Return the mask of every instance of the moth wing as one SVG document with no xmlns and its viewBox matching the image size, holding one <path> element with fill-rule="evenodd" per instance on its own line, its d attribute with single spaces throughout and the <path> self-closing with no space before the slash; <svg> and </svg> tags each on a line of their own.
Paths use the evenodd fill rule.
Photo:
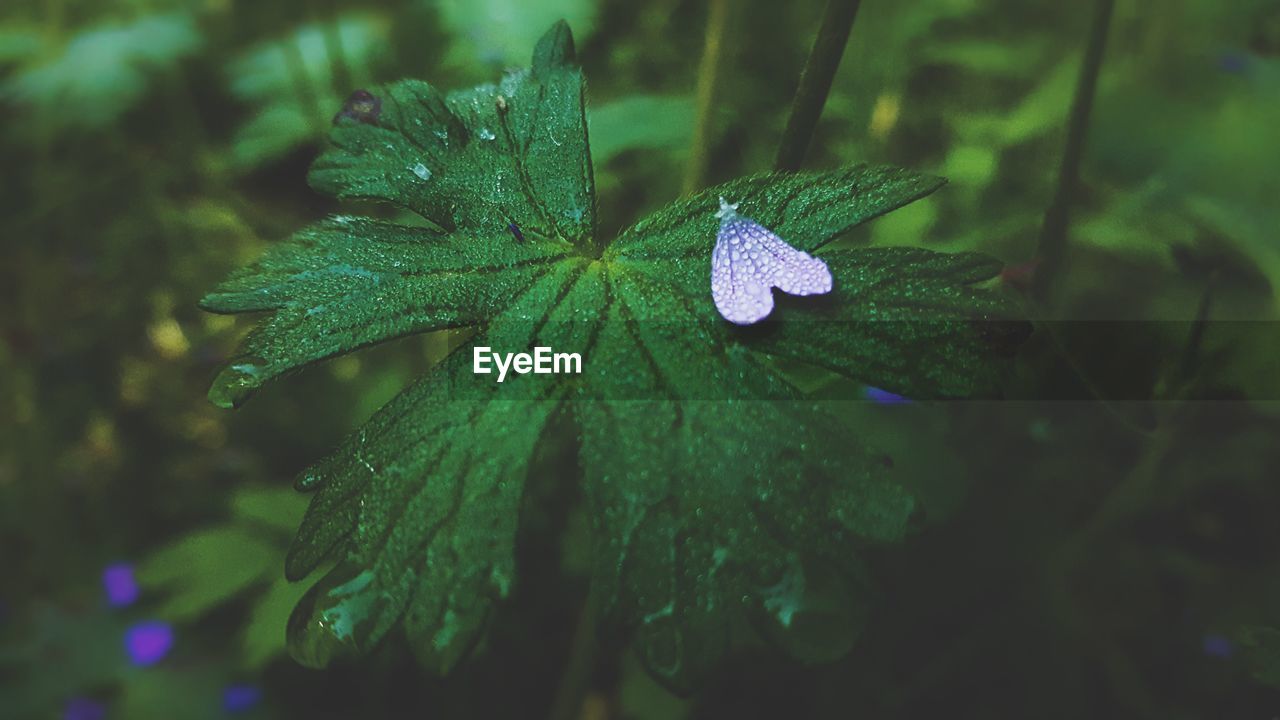
<svg viewBox="0 0 1280 720">
<path fill-rule="evenodd" d="M 774 307 L 770 285 L 769 266 L 758 262 L 764 252 L 754 234 L 749 232 L 745 223 L 737 221 L 722 224 L 712 253 L 711 276 L 712 296 L 716 308 L 725 319 L 739 325 L 753 324 L 767 317 Z"/>
<path fill-rule="evenodd" d="M 829 293 L 833 285 L 832 277 L 826 262 L 795 248 L 767 229 L 760 227 L 759 243 L 765 252 L 772 258 L 770 284 L 789 294 L 801 296 Z"/>
</svg>

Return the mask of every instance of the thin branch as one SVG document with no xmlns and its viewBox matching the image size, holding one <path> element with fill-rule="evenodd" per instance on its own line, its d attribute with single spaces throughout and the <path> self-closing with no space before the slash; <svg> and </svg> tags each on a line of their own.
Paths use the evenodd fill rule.
<svg viewBox="0 0 1280 720">
<path fill-rule="evenodd" d="M 574 720 L 580 716 L 584 697 L 589 687 L 592 673 L 595 668 L 598 645 L 596 634 L 600 600 L 593 581 L 580 610 L 571 643 L 570 655 L 557 690 L 549 717 L 553 720 Z"/>
<path fill-rule="evenodd" d="M 682 195 L 692 194 L 702 186 L 708 162 L 712 117 L 714 111 L 715 93 L 723 51 L 723 39 L 728 18 L 729 0 L 711 0 L 704 43 L 704 52 L 699 66 L 696 93 L 697 111 L 690 151 L 682 186 Z"/>
<path fill-rule="evenodd" d="M 1220 273 L 1217 269 L 1210 273 L 1198 305 L 1195 319 L 1192 324 L 1185 343 L 1179 368 L 1179 381 L 1186 383 L 1193 380 L 1198 366 L 1200 362 L 1205 336 L 1212 310 L 1214 293 L 1219 283 Z"/>
<path fill-rule="evenodd" d="M 816 38 L 800 78 L 788 122 L 779 147 L 774 166 L 777 170 L 794 171 L 800 168 L 824 107 L 837 69 L 848 41 L 853 23 L 860 5 L 860 0 L 829 0 Z"/>
<path fill-rule="evenodd" d="M 330 1 L 325 3 L 328 17 L 321 21 L 321 25 L 326 52 L 332 72 L 333 85 L 339 97 L 345 97 L 355 89 L 353 85 L 353 77 L 341 36 L 341 19 L 334 2 Z"/>
<path fill-rule="evenodd" d="M 1039 239 L 1038 254 L 1040 263 L 1033 279 L 1032 294 L 1038 302 L 1047 303 L 1062 272 L 1067 247 L 1071 205 L 1077 188 L 1088 128 L 1115 3 L 1114 0 L 1097 0 L 1087 50 L 1081 67 L 1071 108 L 1066 140 L 1054 200 L 1046 212 Z"/>
<path fill-rule="evenodd" d="M 323 137 L 327 134 L 328 122 L 307 68 L 305 60 L 297 37 L 291 37 L 281 41 L 281 50 L 284 56 L 286 70 L 289 74 L 292 87 L 299 104 L 307 115 L 316 137 Z"/>
</svg>

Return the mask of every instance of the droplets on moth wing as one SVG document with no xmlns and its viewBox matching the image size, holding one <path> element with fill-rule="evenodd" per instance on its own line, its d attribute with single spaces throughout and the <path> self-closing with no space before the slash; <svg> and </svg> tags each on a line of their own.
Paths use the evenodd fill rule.
<svg viewBox="0 0 1280 720">
<path fill-rule="evenodd" d="M 753 220 L 737 213 L 738 204 L 721 197 L 717 216 L 721 221 L 712 255 L 711 270 L 712 297 L 718 311 L 727 321 L 741 325 L 753 324 L 769 316 L 774 306 L 772 289 L 776 287 L 786 293 L 799 296 L 824 294 L 832 290 L 832 277 L 825 262 L 791 246 L 774 233 Z"/>
</svg>

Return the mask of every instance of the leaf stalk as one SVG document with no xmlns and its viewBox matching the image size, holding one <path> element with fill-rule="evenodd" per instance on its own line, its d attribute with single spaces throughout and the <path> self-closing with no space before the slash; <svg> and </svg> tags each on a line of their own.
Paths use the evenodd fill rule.
<svg viewBox="0 0 1280 720">
<path fill-rule="evenodd" d="M 837 69 L 848 41 L 855 18 L 860 5 L 860 0 L 829 0 L 816 38 L 801 75 L 788 120 L 774 163 L 775 170 L 794 172 L 800 169 L 828 96 Z"/>
<path fill-rule="evenodd" d="M 729 12 L 729 0 L 711 0 L 704 43 L 703 55 L 699 65 L 696 94 L 696 115 L 689 156 L 682 185 L 682 195 L 690 195 L 703 185 L 708 162 L 710 141 L 717 83 L 723 52 L 723 40 Z"/>
<path fill-rule="evenodd" d="M 1088 45 L 1081 67 L 1070 112 L 1067 135 L 1054 198 L 1045 214 L 1039 239 L 1037 253 L 1040 263 L 1032 282 L 1032 296 L 1041 303 L 1047 303 L 1051 297 L 1061 274 L 1066 257 L 1071 207 L 1079 180 L 1079 174 L 1100 72 L 1115 4 L 1114 0 L 1096 0 Z"/>
</svg>

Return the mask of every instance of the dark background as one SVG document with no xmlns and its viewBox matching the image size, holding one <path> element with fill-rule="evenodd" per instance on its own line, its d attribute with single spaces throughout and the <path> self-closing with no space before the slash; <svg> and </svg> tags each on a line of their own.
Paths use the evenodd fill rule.
<svg viewBox="0 0 1280 720">
<path fill-rule="evenodd" d="M 333 361 L 280 382 L 234 414 L 205 402 L 207 384 L 251 321 L 201 314 L 195 301 L 228 272 L 337 205 L 306 188 L 305 173 L 346 94 L 370 83 L 417 76 L 447 89 L 491 80 L 526 61 L 535 39 L 558 17 L 569 19 L 586 73 L 602 230 L 610 234 L 677 196 L 697 146 L 707 157 L 703 185 L 770 168 L 823 3 L 729 2 L 713 108 L 699 136 L 694 95 L 709 3 L 680 0 L 406 0 L 380 3 L 333 0 L 6 0 L 0 11 L 0 612 L 0 718 L 544 717 L 562 680 L 583 588 L 572 547 L 558 548 L 554 533 L 527 532 L 522 581 L 475 659 L 446 680 L 426 677 L 396 640 L 365 659 L 311 672 L 287 657 L 283 622 L 303 590 L 280 577 L 284 550 L 305 504 L 289 481 L 442 354 L 446 334 L 412 338 Z M 1261 0 L 1123 0 L 1116 4 L 1069 229 L 1069 261 L 1044 315 L 1092 322 L 1042 324 L 1024 349 L 1005 404 L 848 402 L 846 418 L 898 458 L 896 470 L 919 495 L 928 522 L 905 543 L 870 557 L 876 592 L 861 641 L 844 661 L 808 667 L 763 649 L 738 655 L 697 695 L 677 699 L 652 682 L 622 647 L 602 651 L 581 717 L 1271 718 L 1280 713 L 1280 670 L 1261 639 L 1280 622 L 1280 347 L 1274 327 L 1280 258 L 1280 3 Z M 948 176 L 946 189 L 855 232 L 846 243 L 986 251 L 1011 264 L 1003 282 L 1018 294 L 1033 274 L 1041 223 L 1054 195 L 1093 4 L 1011 0 L 864 1 L 805 166 L 882 161 Z"/>
</svg>

